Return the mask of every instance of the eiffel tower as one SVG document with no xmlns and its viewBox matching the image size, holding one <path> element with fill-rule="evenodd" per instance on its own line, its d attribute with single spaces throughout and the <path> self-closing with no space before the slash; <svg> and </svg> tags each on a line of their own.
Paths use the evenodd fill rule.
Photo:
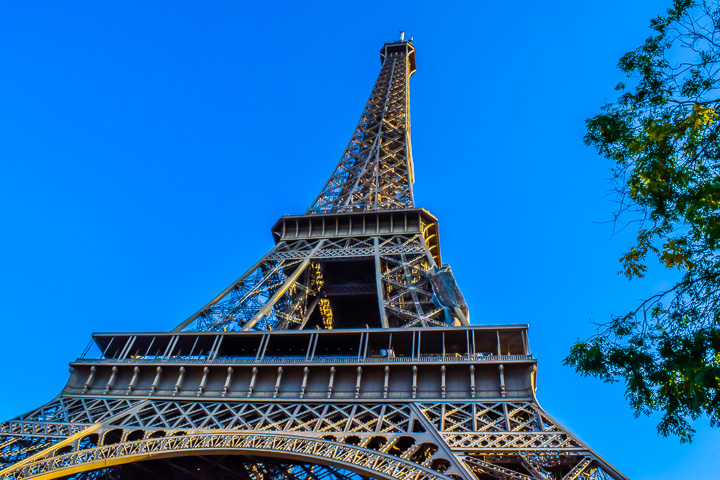
<svg viewBox="0 0 720 480">
<path fill-rule="evenodd" d="M 82 356 L 70 364 L 71 375 L 63 391 L 49 403 L 0 425 L 0 477 L 7 479 L 298 479 L 402 479 L 425 480 L 475 479 L 524 480 L 627 479 L 546 413 L 535 399 L 536 360 L 530 354 L 527 325 L 470 325 L 467 307 L 450 268 L 442 263 L 437 219 L 414 203 L 408 84 L 417 67 L 412 42 L 403 39 L 382 46 L 380 73 L 349 143 L 327 183 L 304 215 L 281 217 L 271 230 L 276 245 L 244 274 L 171 332 L 96 333 Z"/>
</svg>

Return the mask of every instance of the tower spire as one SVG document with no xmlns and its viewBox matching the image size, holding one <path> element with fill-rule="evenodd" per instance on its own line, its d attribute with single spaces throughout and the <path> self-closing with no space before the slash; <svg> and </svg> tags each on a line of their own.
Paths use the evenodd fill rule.
<svg viewBox="0 0 720 480">
<path fill-rule="evenodd" d="M 316 199 L 308 209 L 307 214 L 320 213 L 369 211 L 414 208 L 414 202 L 412 185 L 414 181 L 410 137 L 409 94 L 408 84 L 410 76 L 416 71 L 414 47 L 410 41 L 405 41 L 403 31 L 400 42 L 385 44 L 381 51 L 382 67 L 362 114 L 349 143 L 331 176 Z"/>
</svg>

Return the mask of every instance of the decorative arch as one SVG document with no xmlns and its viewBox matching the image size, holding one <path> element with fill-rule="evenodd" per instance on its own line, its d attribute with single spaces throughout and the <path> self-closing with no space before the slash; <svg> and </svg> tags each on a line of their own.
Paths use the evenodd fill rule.
<svg viewBox="0 0 720 480">
<path fill-rule="evenodd" d="M 340 468 L 379 480 L 394 480 L 398 478 L 410 480 L 450 480 L 450 477 L 414 462 L 376 451 L 348 444 L 291 435 L 263 434 L 235 432 L 205 433 L 144 439 L 100 446 L 45 458 L 6 473 L 12 480 L 39 479 L 48 480 L 106 467 L 121 465 L 150 459 L 157 460 L 181 456 L 228 454 L 261 457 L 281 457 L 293 461 L 317 464 Z"/>
</svg>

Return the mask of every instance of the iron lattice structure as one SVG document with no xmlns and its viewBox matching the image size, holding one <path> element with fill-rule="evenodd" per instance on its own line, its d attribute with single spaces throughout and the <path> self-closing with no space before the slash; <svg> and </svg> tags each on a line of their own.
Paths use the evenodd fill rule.
<svg viewBox="0 0 720 480">
<path fill-rule="evenodd" d="M 414 45 L 403 40 L 382 46 L 382 69 L 350 142 L 330 178 L 305 215 L 283 217 L 271 228 L 276 245 L 241 277 L 172 331 L 149 333 L 96 333 L 84 354 L 71 364 L 71 376 L 61 394 L 49 403 L 0 425 L 0 477 L 8 479 L 94 478 L 269 479 L 404 479 L 425 480 L 474 479 L 523 480 L 626 479 L 622 475 L 540 408 L 535 396 L 536 360 L 530 355 L 527 325 L 470 326 L 467 308 L 449 268 L 441 262 L 437 219 L 413 203 L 408 82 L 415 69 Z"/>
</svg>

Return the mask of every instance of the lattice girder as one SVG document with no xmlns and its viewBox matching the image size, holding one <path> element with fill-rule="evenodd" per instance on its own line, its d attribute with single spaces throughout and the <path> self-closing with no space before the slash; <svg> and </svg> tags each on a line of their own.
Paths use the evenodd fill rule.
<svg viewBox="0 0 720 480">
<path fill-rule="evenodd" d="M 166 480 L 170 474 L 175 480 L 341 480 L 363 480 L 368 478 L 349 471 L 325 465 L 296 463 L 273 458 L 232 455 L 200 455 L 191 457 L 177 457 L 126 464 L 109 469 L 95 470 L 74 475 L 72 480 L 86 480 L 103 478 L 107 475 L 113 475 L 117 478 L 137 478 Z"/>
<path fill-rule="evenodd" d="M 233 402 L 206 400 L 182 400 L 150 399 L 135 401 L 99 398 L 62 398 L 25 416 L 40 425 L 44 420 L 49 425 L 59 418 L 102 419 L 93 424 L 76 423 L 73 435 L 59 443 L 48 443 L 11 458 L 19 446 L 11 441 L 0 444 L 6 459 L 2 478 L 53 478 L 97 468 L 168 456 L 229 454 L 263 456 L 272 453 L 288 460 L 329 465 L 363 475 L 381 465 L 387 475 L 402 473 L 410 478 L 469 478 L 471 470 L 480 478 L 517 478 L 598 479 L 607 474 L 608 466 L 573 436 L 560 427 L 534 401 L 474 401 L 389 403 L 383 402 Z M 350 466 L 341 459 L 352 457 L 362 463 Z M 563 472 L 562 476 L 540 476 L 541 472 Z M 69 410 L 60 414 L 57 404 Z M 26 438 L 23 433 L 10 440 Z"/>
<path fill-rule="evenodd" d="M 414 207 L 412 187 L 413 179 L 410 134 L 408 79 L 414 71 L 414 49 L 409 42 L 401 42 L 387 49 L 380 73 L 351 139 L 335 170 L 320 194 L 308 210 L 308 214 L 319 213 L 401 209 Z"/>
<path fill-rule="evenodd" d="M 380 326 L 442 326 L 448 323 L 445 310 L 435 303 L 433 289 L 426 273 L 436 264 L 422 233 L 410 233 L 401 235 L 329 238 L 280 242 L 254 266 L 219 295 L 176 329 L 203 331 L 284 330 L 305 328 L 319 301 L 331 294 L 333 285 L 324 286 L 321 272 L 330 260 L 356 261 L 366 259 L 373 262 L 375 278 L 366 286 L 360 285 L 348 292 L 369 292 L 376 297 L 375 301 L 380 311 Z M 464 319 L 454 318 L 450 321 L 463 325 Z"/>
<path fill-rule="evenodd" d="M 178 436 L 148 439 L 101 446 L 47 458 L 16 470 L 4 472 L 7 479 L 56 478 L 102 467 L 137 462 L 151 458 L 156 459 L 167 457 L 227 454 L 280 457 L 303 462 L 331 465 L 374 478 L 392 480 L 397 478 L 423 480 L 446 480 L 450 478 L 427 467 L 374 451 L 329 441 L 295 437 L 296 436 L 233 432 L 209 434 L 187 433 Z"/>
</svg>

